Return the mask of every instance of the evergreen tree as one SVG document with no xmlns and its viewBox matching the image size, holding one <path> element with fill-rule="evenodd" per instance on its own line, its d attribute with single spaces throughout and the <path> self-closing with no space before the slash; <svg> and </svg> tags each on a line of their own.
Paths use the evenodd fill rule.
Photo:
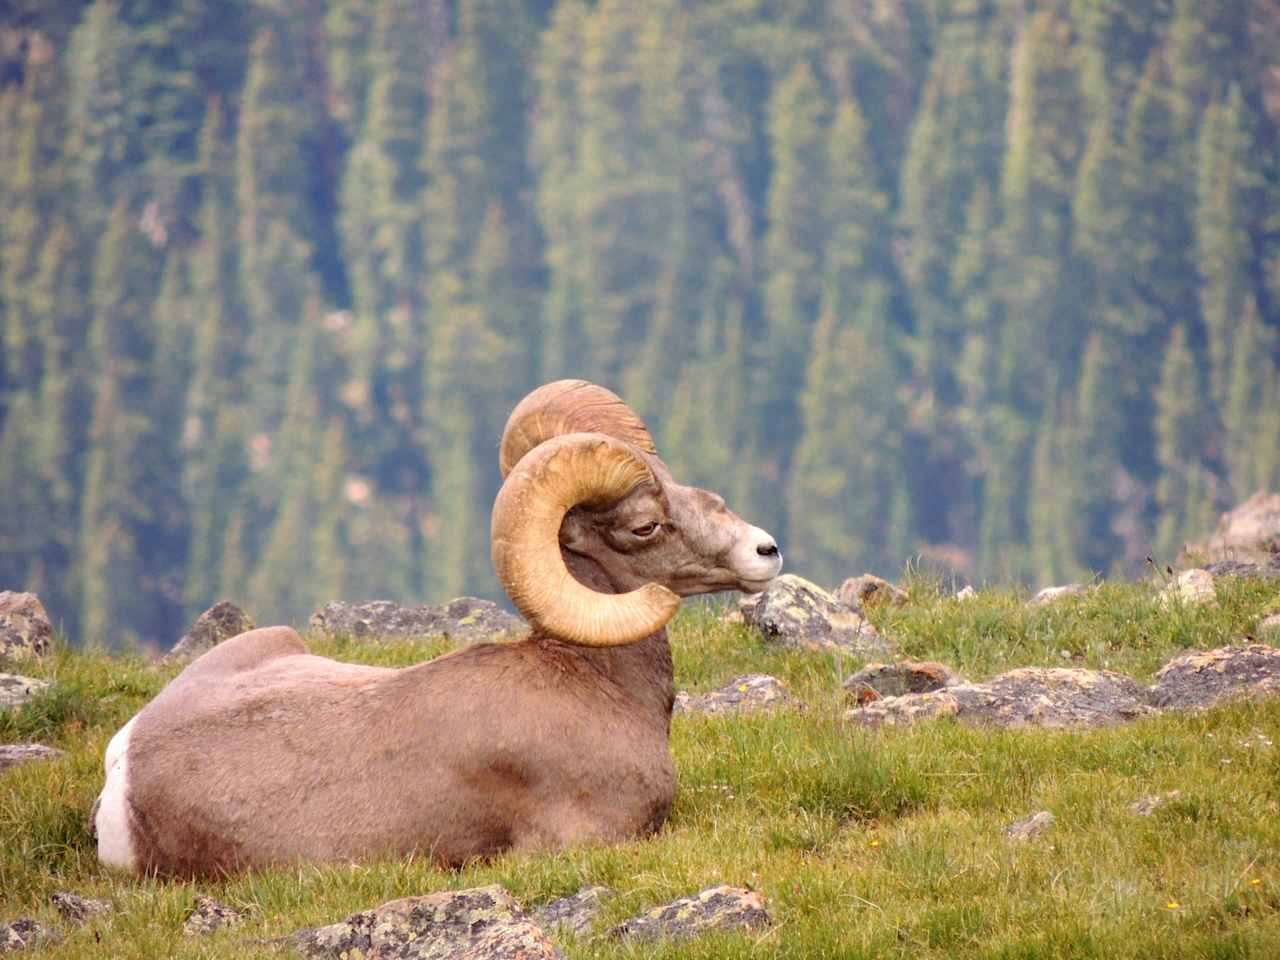
<svg viewBox="0 0 1280 960">
<path fill-rule="evenodd" d="M 151 417 L 151 362 L 156 342 L 150 311 L 159 272 L 156 252 L 137 226 L 137 212 L 122 198 L 116 202 L 101 241 L 93 276 L 90 349 L 96 359 L 94 399 L 80 528 L 83 637 L 90 642 L 163 642 L 177 617 L 158 577 L 166 572 L 168 557 L 151 558 L 152 537 L 164 523 L 153 502 L 155 425 Z"/>
<path fill-rule="evenodd" d="M 1171 335 L 1165 352 L 1157 400 L 1157 413 L 1155 421 L 1156 449 L 1161 469 L 1156 489 L 1158 516 L 1155 549 L 1160 560 L 1168 564 L 1187 542 L 1211 529 L 1213 512 L 1212 477 L 1200 458 L 1207 445 L 1207 417 L 1203 402 L 1203 384 L 1183 326 L 1177 326 Z"/>
</svg>

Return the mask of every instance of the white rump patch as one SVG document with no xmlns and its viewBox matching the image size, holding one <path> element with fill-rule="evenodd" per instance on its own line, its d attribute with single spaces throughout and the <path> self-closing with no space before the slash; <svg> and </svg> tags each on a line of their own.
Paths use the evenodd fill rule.
<svg viewBox="0 0 1280 960">
<path fill-rule="evenodd" d="M 100 861 L 109 866 L 130 870 L 135 869 L 136 857 L 133 842 L 129 831 L 127 802 L 128 774 L 127 752 L 132 728 L 136 720 L 136 715 L 110 741 L 105 754 L 106 781 L 98 802 L 95 824 L 98 841 L 98 854 Z"/>
</svg>

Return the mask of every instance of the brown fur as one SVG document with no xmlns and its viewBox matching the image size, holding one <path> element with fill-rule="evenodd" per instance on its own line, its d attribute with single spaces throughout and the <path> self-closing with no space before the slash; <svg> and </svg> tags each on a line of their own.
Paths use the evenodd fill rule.
<svg viewBox="0 0 1280 960">
<path fill-rule="evenodd" d="M 313 656 L 293 629 L 274 627 L 252 631 L 224 643 L 193 663 L 138 715 L 129 746 L 128 823 L 142 869 L 176 875 L 209 874 L 280 862 L 339 860 L 417 853 L 451 865 L 511 848 L 530 849 L 642 836 L 662 826 L 675 791 L 675 773 L 667 742 L 674 687 L 666 630 L 631 645 L 601 649 L 572 646 L 539 634 L 519 643 L 481 645 L 401 670 L 352 665 Z M 603 593 L 623 592 L 653 580 L 683 595 L 726 589 L 760 589 L 760 581 L 737 579 L 726 558 L 734 542 L 761 534 L 727 511 L 715 495 L 676 485 L 655 456 L 656 487 L 641 489 L 606 509 L 571 511 L 562 529 L 563 556 L 574 578 Z M 642 540 L 629 531 L 652 520 L 663 523 L 658 533 Z"/>
</svg>

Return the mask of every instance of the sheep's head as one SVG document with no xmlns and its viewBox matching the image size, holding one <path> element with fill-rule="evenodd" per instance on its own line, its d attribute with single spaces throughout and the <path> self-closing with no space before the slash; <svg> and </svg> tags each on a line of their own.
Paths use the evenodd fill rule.
<svg viewBox="0 0 1280 960">
<path fill-rule="evenodd" d="M 583 381 L 567 380 L 544 385 L 524 399 L 511 414 L 501 445 L 500 464 L 505 481 L 495 503 L 492 522 L 493 559 L 500 581 L 521 613 L 536 626 L 561 639 L 585 645 L 608 646 L 634 642 L 659 630 L 674 614 L 682 596 L 733 589 L 756 593 L 781 569 L 781 556 L 772 537 L 728 511 L 722 498 L 710 492 L 677 484 L 658 455 L 645 425 L 614 393 Z M 560 548 L 591 558 L 623 593 L 613 595 L 594 592 L 568 573 Z"/>
</svg>

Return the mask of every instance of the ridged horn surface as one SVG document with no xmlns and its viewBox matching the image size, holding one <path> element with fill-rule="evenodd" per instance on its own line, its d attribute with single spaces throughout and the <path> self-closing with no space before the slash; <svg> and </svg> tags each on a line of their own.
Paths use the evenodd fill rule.
<svg viewBox="0 0 1280 960">
<path fill-rule="evenodd" d="M 656 447 L 642 420 L 622 399 L 608 389 L 583 380 L 560 380 L 539 387 L 524 398 L 512 412 L 505 427 L 500 447 L 500 471 L 505 479 L 521 458 L 538 445 L 556 436 L 571 433 L 600 433 L 620 439 L 647 453 L 656 454 Z"/>
<path fill-rule="evenodd" d="M 565 565 L 559 543 L 559 531 L 565 514 L 576 505 L 613 503 L 654 478 L 648 466 L 622 441 L 600 433 L 572 433 L 548 439 L 531 450 L 508 476 L 495 501 L 492 517 L 492 556 L 497 576 L 517 609 L 533 624 L 560 640 L 584 646 L 615 646 L 636 642 L 664 627 L 679 607 L 679 596 L 655 582 L 625 594 L 609 595 L 592 590 L 575 579 Z"/>
</svg>

